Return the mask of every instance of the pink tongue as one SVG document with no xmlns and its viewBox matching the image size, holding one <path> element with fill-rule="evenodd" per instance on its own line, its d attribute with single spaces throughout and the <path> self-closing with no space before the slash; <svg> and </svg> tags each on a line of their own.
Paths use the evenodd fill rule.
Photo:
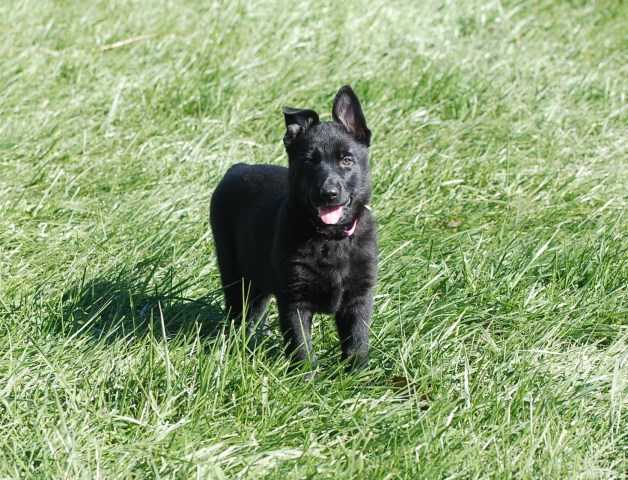
<svg viewBox="0 0 628 480">
<path fill-rule="evenodd" d="M 336 224 L 340 219 L 342 215 L 343 210 L 343 206 L 322 206 L 318 208 L 320 219 L 326 224 Z"/>
</svg>

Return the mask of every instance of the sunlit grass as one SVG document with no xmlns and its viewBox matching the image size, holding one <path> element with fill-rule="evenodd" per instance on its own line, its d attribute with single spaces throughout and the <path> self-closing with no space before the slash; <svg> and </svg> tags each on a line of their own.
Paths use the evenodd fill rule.
<svg viewBox="0 0 628 480">
<path fill-rule="evenodd" d="M 0 477 L 75 478 L 620 478 L 626 473 L 626 247 L 626 12 L 621 2 L 379 2 L 94 2 L 4 1 L 0 14 L 0 328 Z M 309 383 L 287 372 L 273 305 L 270 314 L 273 332 L 252 356 L 243 333 L 226 325 L 208 220 L 210 193 L 228 167 L 237 162 L 284 164 L 282 107 L 314 108 L 328 120 L 335 91 L 350 83 L 360 97 L 373 138 L 371 162 L 381 255 L 369 369 L 355 377 L 343 374 L 333 319 L 322 316 L 315 323 L 314 340 L 321 364 L 317 380 Z"/>
</svg>

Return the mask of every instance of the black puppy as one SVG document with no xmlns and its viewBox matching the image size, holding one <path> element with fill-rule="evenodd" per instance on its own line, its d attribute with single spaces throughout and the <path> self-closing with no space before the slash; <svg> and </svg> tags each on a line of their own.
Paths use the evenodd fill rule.
<svg viewBox="0 0 628 480">
<path fill-rule="evenodd" d="M 314 110 L 285 108 L 284 113 L 287 130 L 283 139 L 289 160 L 289 169 L 277 166 L 237 164 L 231 167 L 217 187 L 211 199 L 211 223 L 227 308 L 233 320 L 241 315 L 247 301 L 246 323 L 254 326 L 267 306 L 271 295 L 275 295 L 287 353 L 293 362 L 316 361 L 311 344 L 311 325 L 314 312 L 334 313 L 344 359 L 348 359 L 348 369 L 365 366 L 368 355 L 368 337 L 377 267 L 377 248 L 374 224 L 368 204 L 371 194 L 368 153 L 371 137 L 358 98 L 349 86 L 343 86 L 337 94 L 333 106 L 333 122 L 321 122 Z"/>
</svg>

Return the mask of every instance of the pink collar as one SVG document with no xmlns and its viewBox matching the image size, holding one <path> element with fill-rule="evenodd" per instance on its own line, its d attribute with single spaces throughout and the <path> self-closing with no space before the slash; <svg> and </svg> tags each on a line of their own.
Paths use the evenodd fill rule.
<svg viewBox="0 0 628 480">
<path fill-rule="evenodd" d="M 356 217 L 351 227 L 349 228 L 345 228 L 342 233 L 343 238 L 344 237 L 351 237 L 354 233 L 357 227 L 358 223 L 358 218 Z M 323 229 L 319 229 L 318 231 L 324 235 L 329 237 L 330 235 L 331 237 L 331 231 L 328 227 Z"/>
<path fill-rule="evenodd" d="M 352 225 L 349 229 L 344 229 L 343 232 L 343 236 L 348 237 L 352 236 L 356 229 L 358 222 L 358 218 L 356 217 Z"/>
</svg>

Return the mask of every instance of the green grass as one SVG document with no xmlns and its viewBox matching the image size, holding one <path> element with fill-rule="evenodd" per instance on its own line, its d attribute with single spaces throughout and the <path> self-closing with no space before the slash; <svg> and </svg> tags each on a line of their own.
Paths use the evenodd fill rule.
<svg viewBox="0 0 628 480">
<path fill-rule="evenodd" d="M 96 1 L 9 0 L 0 4 L 0 474 L 0 478 L 624 478 L 628 470 L 626 414 L 628 358 L 626 204 L 628 14 L 623 2 L 609 0 L 416 2 L 170 1 Z M 246 339 L 226 326 L 207 213 L 212 190 L 231 163 L 282 163 L 283 106 L 314 108 L 329 120 L 334 91 L 347 82 L 358 92 L 374 137 L 371 158 L 380 251 L 379 281 L 374 308 L 371 366 L 359 376 L 343 375 L 332 318 L 318 317 L 313 337 L 321 362 L 319 379 L 307 383 L 287 372 L 274 308 L 270 311 L 273 331 L 253 357 L 246 352 Z"/>
</svg>

